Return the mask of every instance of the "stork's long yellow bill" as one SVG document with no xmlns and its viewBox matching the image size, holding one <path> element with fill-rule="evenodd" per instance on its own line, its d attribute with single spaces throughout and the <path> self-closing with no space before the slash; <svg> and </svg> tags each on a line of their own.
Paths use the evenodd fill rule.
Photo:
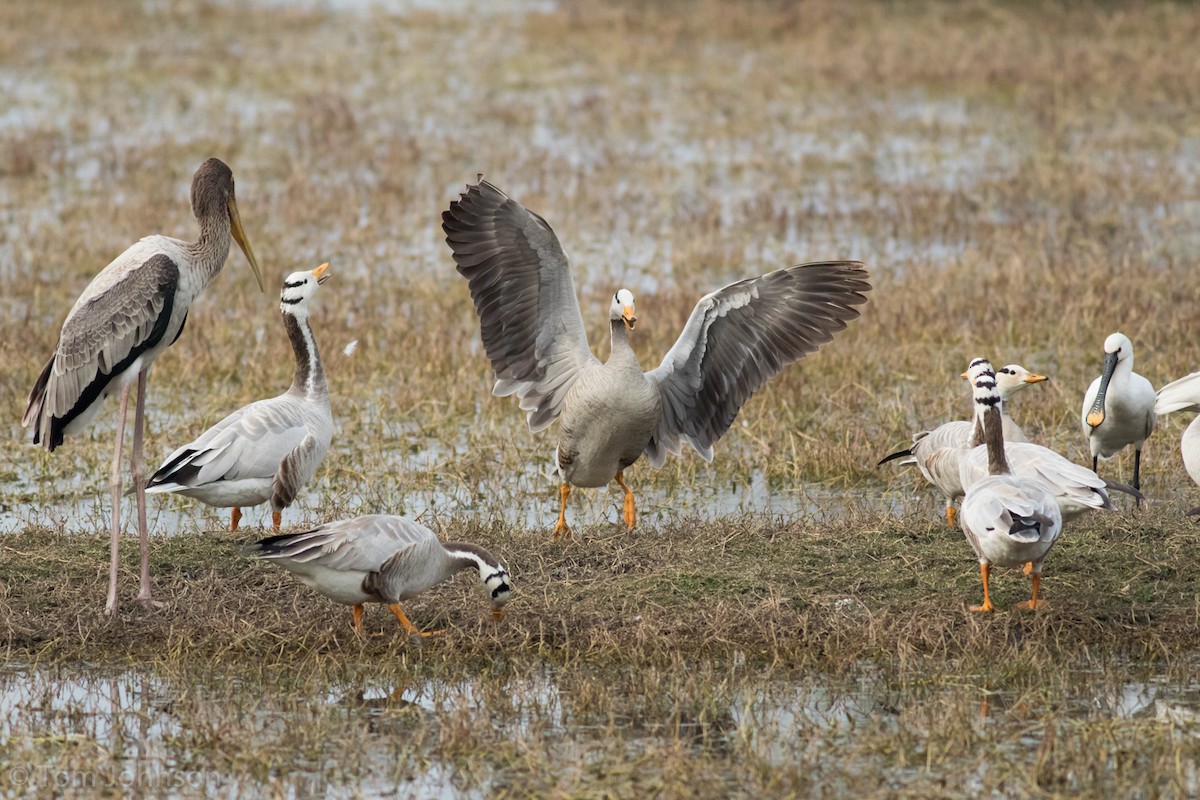
<svg viewBox="0 0 1200 800">
<path fill-rule="evenodd" d="M 232 235 L 247 259 L 261 291 L 265 292 L 265 286 L 261 271 L 243 227 L 235 198 L 231 195 L 228 200 L 228 206 Z"/>
</svg>

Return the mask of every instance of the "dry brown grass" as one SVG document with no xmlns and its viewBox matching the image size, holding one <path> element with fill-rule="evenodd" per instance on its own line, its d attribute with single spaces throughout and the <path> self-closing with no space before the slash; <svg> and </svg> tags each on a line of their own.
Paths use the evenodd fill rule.
<svg viewBox="0 0 1200 800">
<path fill-rule="evenodd" d="M 0 698 L 43 677 L 58 688 L 10 708 L 0 748 L 0 793 L 21 794 L 9 766 L 36 763 L 77 771 L 117 762 L 148 778 L 199 768 L 251 792 L 284 770 L 296 794 L 452 787 L 497 796 L 1183 796 L 1196 793 L 1196 737 L 1188 722 L 1113 710 L 1130 686 L 1152 686 L 1170 710 L 1196 708 L 1188 689 L 1198 609 L 1191 565 L 1196 533 L 1176 513 L 1198 504 L 1177 452 L 1183 420 L 1167 419 L 1145 449 L 1146 514 L 1101 516 L 1071 527 L 1048 563 L 1049 614 L 972 618 L 961 607 L 978 599 L 977 575 L 961 536 L 937 526 L 937 502 L 908 474 L 873 466 L 917 429 L 968 412 L 959 371 L 976 354 L 1052 375 L 1017 400 L 1015 414 L 1033 438 L 1083 461 L 1077 409 L 1107 334 L 1120 328 L 1134 340 L 1138 370 L 1158 386 L 1200 366 L 1196 329 L 1200 10 L 1183 4 L 721 2 L 636 4 L 569 2 L 550 12 L 484 14 L 212 3 L 16 3 L 0 3 L 0 284 L 0 410 L 11 446 L 0 450 L 0 583 L 0 643 L 20 672 L 0 677 Z M 68 307 L 97 270 L 141 234 L 194 235 L 186 191 L 192 170 L 212 154 L 234 167 L 242 216 L 269 277 L 330 260 L 335 274 L 314 311 L 340 428 L 335 448 L 289 524 L 370 512 L 422 512 L 442 530 L 495 547 L 519 579 L 509 622 L 495 628 L 466 578 L 413 603 L 414 620 L 452 634 L 418 649 L 375 612 L 368 642 L 351 638 L 346 613 L 237 555 L 238 540 L 201 533 L 219 518 L 180 499 L 154 504 L 154 568 L 169 607 L 107 621 L 97 614 L 104 575 L 105 481 L 114 413 L 52 455 L 27 445 L 16 420 Z M 628 473 L 648 515 L 637 537 L 617 532 L 611 495 L 572 498 L 580 544 L 548 545 L 554 486 L 537 476 L 553 440 L 529 434 L 513 402 L 494 399 L 468 293 L 440 239 L 439 212 L 478 171 L 549 220 L 572 257 L 589 334 L 603 356 L 603 298 L 623 284 L 639 297 L 638 353 L 649 367 L 666 352 L 699 295 L 727 281 L 802 260 L 863 258 L 876 285 L 863 316 L 830 346 L 786 371 L 747 405 L 710 466 L 691 456 Z M 283 390 L 291 371 L 272 286 L 258 295 L 237 253 L 191 313 L 187 332 L 153 373 L 148 451 L 153 461 L 239 405 Z M 728 497 L 753 481 L 811 514 L 781 520 L 724 516 Z M 126 726 L 98 750 L 71 738 L 109 716 Z M 70 697 L 78 681 L 84 695 L 125 697 L 110 716 Z M 995 591 L 1005 607 L 1025 594 L 1023 579 L 1002 577 Z M 797 719 L 789 726 L 765 711 L 764 693 Z M 1128 477 L 1128 455 L 1102 471 Z M 379 699 L 406 686 L 405 704 Z"/>
</svg>

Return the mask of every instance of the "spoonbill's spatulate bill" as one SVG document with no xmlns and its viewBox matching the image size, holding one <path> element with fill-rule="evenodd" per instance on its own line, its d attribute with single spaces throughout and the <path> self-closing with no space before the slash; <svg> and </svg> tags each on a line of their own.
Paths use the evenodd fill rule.
<svg viewBox="0 0 1200 800">
<path fill-rule="evenodd" d="M 856 317 L 870 287 L 867 271 L 859 261 L 835 261 L 799 265 L 733 283 L 702 298 L 659 367 L 644 373 L 628 340 L 636 322 L 634 298 L 628 289 L 615 290 L 610 305 L 611 356 L 602 364 L 589 348 L 567 258 L 549 224 L 486 181 L 470 186 L 443 214 L 443 228 L 459 272 L 467 279 L 480 321 L 483 343 L 496 377 L 494 395 L 517 395 L 531 430 L 540 431 L 560 419 L 556 459 L 561 480 L 560 511 L 553 537 L 570 535 L 564 512 L 571 486 L 602 487 L 615 480 L 624 492 L 623 520 L 631 531 L 636 523 L 636 506 L 623 472 L 644 454 L 655 468 L 688 443 L 706 460 L 751 395 L 786 365 L 818 349 Z"/>
<path fill-rule="evenodd" d="M 242 226 L 235 197 L 233 175 L 228 165 L 213 157 L 202 164 L 192 179 L 191 202 L 200 230 L 198 239 L 191 243 L 160 235 L 145 236 L 104 268 L 83 291 L 64 321 L 57 345 L 30 394 L 22 425 L 33 428 L 33 441 L 52 451 L 88 424 L 111 393 L 120 395 L 114 454 L 110 476 L 113 508 L 110 573 L 106 613 L 113 614 L 117 607 L 121 482 L 120 465 L 130 385 L 137 382 L 133 453 L 133 482 L 136 495 L 141 553 L 139 603 L 151 604 L 145 501 L 143 438 L 147 373 L 156 358 L 181 336 L 190 306 L 226 262 L 232 237 L 241 248 L 262 290 L 262 274 Z"/>
</svg>

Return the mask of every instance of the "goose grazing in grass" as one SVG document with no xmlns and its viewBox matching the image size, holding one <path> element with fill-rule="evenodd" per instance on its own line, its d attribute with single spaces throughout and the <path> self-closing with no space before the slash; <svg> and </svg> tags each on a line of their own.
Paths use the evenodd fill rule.
<svg viewBox="0 0 1200 800">
<path fill-rule="evenodd" d="M 959 475 L 959 461 L 971 447 L 982 443 L 982 439 L 975 440 L 975 423 L 967 420 L 957 420 L 942 424 L 930 431 L 919 432 L 913 436 L 913 443 L 909 448 L 889 454 L 879 461 L 878 465 L 901 458 L 900 465 L 916 464 L 928 482 L 942 491 L 946 499 L 946 518 L 949 525 L 954 528 L 956 511 L 953 503 L 964 495 L 964 488 Z M 1013 364 L 996 371 L 996 382 L 1001 400 L 1000 410 L 1005 441 L 1026 443 L 1027 439 L 1021 428 L 1009 417 L 1007 402 L 1019 391 L 1029 385 L 1049 380 L 1046 376 L 1029 372 L 1024 366 Z M 967 378 L 969 373 L 963 372 L 962 377 Z"/>
<path fill-rule="evenodd" d="M 66 317 L 55 350 L 30 393 L 22 424 L 33 429 L 33 441 L 52 451 L 88 425 L 109 394 L 120 393 L 113 461 L 111 465 L 112 517 L 109 582 L 105 613 L 116 613 L 119 554 L 121 482 L 120 460 L 122 452 L 130 386 L 138 383 L 133 441 L 133 486 L 136 496 L 141 561 L 138 603 L 151 605 L 145 496 L 143 440 L 147 375 L 156 358 L 180 337 L 191 305 L 226 262 L 232 238 L 241 248 L 261 289 L 263 285 L 261 272 L 240 221 L 231 169 L 214 157 L 204 162 L 193 176 L 190 201 L 200 229 L 198 240 L 191 243 L 160 235 L 144 237 L 112 261 L 86 287 Z"/>
<path fill-rule="evenodd" d="M 333 522 L 305 532 L 283 534 L 266 538 L 246 548 L 247 554 L 275 563 L 296 575 L 301 582 L 334 601 L 353 607 L 354 630 L 361 636 L 364 604 L 370 602 L 385 603 L 409 635 L 432 636 L 443 631 L 422 632 L 408 619 L 399 604 L 469 568 L 475 568 L 491 597 L 493 620 L 500 621 L 510 594 L 510 579 L 505 566 L 483 548 L 465 543 L 442 543 L 431 530 L 404 516 L 372 515 Z"/>
<path fill-rule="evenodd" d="M 216 507 L 231 507 L 231 530 L 237 531 L 243 507 L 270 502 L 274 529 L 279 529 L 282 510 L 290 505 L 304 486 L 310 481 L 329 449 L 333 431 L 328 390 L 319 353 L 309 322 L 309 304 L 318 287 L 331 277 L 327 262 L 314 270 L 294 272 L 285 279 L 280 302 L 281 317 L 295 356 L 295 373 L 290 389 L 282 395 L 252 403 L 228 415 L 193 442 L 175 450 L 149 480 L 146 493 L 179 493 Z"/>
<path fill-rule="evenodd" d="M 1163 387 L 1158 391 L 1155 408 L 1155 415 L 1164 415 L 1180 411 L 1200 411 L 1200 372 L 1194 372 Z M 1200 416 L 1197 416 L 1187 427 L 1181 437 L 1181 453 L 1186 471 L 1193 481 L 1200 486 Z M 1187 512 L 1190 515 L 1200 514 L 1200 507 Z"/>
<path fill-rule="evenodd" d="M 668 453 L 679 454 L 685 441 L 706 460 L 711 460 L 714 446 L 752 394 L 786 365 L 816 350 L 857 317 L 871 285 L 861 262 L 841 261 L 804 264 L 733 283 L 700 299 L 679 338 L 656 369 L 644 373 L 628 340 L 636 322 L 634 298 L 629 289 L 616 290 L 610 305 L 611 356 L 602 364 L 589 348 L 567 258 L 549 224 L 483 179 L 450 204 L 442 224 L 459 272 L 467 279 L 480 321 L 482 340 L 496 376 L 495 396 L 517 395 L 531 430 L 537 432 L 562 418 L 555 458 L 561 479 L 560 510 L 553 537 L 570 536 L 565 514 L 570 486 L 601 487 L 615 480 L 624 492 L 623 520 L 630 531 L 636 524 L 635 498 L 624 479 L 624 472 L 644 454 L 654 467 L 661 467 Z"/>
<path fill-rule="evenodd" d="M 1093 462 L 1093 471 L 1097 471 L 1098 460 L 1111 458 L 1128 445 L 1134 445 L 1135 459 L 1132 487 L 1140 491 L 1140 463 L 1143 444 L 1152 433 L 1156 424 L 1155 409 L 1156 395 L 1150 381 L 1133 371 L 1134 356 L 1132 345 L 1128 337 L 1118 332 L 1107 337 L 1104 343 L 1104 360 L 1102 375 L 1094 380 L 1085 394 L 1082 410 L 1082 429 L 1088 440 Z"/>
<path fill-rule="evenodd" d="M 1038 597 L 1044 559 L 1061 533 L 1062 518 L 1056 498 L 1042 481 L 1013 475 L 1007 461 L 994 371 L 986 360 L 976 358 L 969 371 L 977 409 L 976 417 L 982 426 L 988 460 L 988 476 L 968 486 L 963 502 L 961 517 L 962 528 L 979 561 L 984 594 L 983 604 L 970 607 L 972 611 L 990 612 L 995 610 L 990 598 L 989 579 L 992 565 L 1016 567 L 1032 562 L 1032 599 L 1017 606 L 1033 609 L 1045 604 Z"/>
</svg>

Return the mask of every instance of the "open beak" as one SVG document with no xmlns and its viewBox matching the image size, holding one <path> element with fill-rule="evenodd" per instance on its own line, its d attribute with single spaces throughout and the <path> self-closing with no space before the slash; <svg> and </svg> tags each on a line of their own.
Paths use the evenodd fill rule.
<svg viewBox="0 0 1200 800">
<path fill-rule="evenodd" d="M 1109 353 L 1105 355 L 1103 370 L 1097 394 L 1092 406 L 1086 417 L 1087 424 L 1092 428 L 1098 427 L 1105 420 L 1105 397 L 1108 386 L 1115 369 L 1118 359 L 1116 353 Z"/>
<path fill-rule="evenodd" d="M 265 287 L 261 272 L 249 241 L 242 225 L 235 198 L 231 195 L 227 202 L 232 235 L 247 259 L 261 291 L 265 291 Z"/>
<path fill-rule="evenodd" d="M 502 607 L 498 606 L 494 606 L 491 611 L 491 614 L 493 621 L 498 622 L 502 621 L 504 617 L 504 611 Z"/>
<path fill-rule="evenodd" d="M 328 261 L 310 272 L 317 279 L 318 284 L 322 284 L 328 280 L 331 275 L 329 271 L 329 264 Z"/>
<path fill-rule="evenodd" d="M 624 306 L 622 317 L 626 325 L 629 330 L 634 330 L 637 320 L 636 316 L 634 314 L 634 308 L 631 306 Z"/>
</svg>

